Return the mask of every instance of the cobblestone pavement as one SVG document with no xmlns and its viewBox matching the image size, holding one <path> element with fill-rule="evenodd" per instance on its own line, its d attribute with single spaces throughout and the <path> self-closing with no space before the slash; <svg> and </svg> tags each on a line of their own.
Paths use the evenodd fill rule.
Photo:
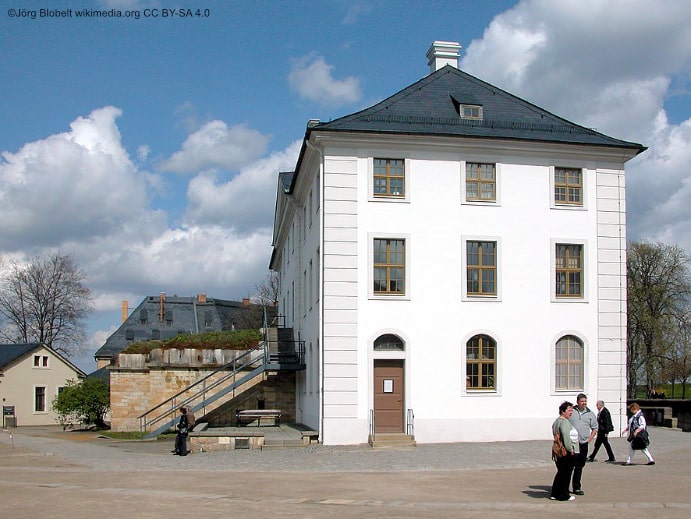
<svg viewBox="0 0 691 519">
<path fill-rule="evenodd" d="M 584 472 L 585 495 L 573 502 L 559 503 L 547 500 L 555 468 L 549 457 L 550 440 L 539 441 L 421 445 L 411 449 L 373 450 L 367 446 L 312 446 L 301 448 L 196 453 L 184 458 L 171 455 L 172 441 L 113 441 L 91 432 L 64 432 L 55 427 L 21 428 L 0 433 L 0 506 L 13 518 L 61 517 L 84 518 L 107 512 L 107 517 L 148 518 L 169 517 L 186 508 L 210 518 L 239 514 L 249 517 L 271 515 L 279 517 L 442 517 L 531 517 L 540 516 L 579 517 L 595 514 L 603 518 L 642 513 L 662 517 L 691 517 L 691 435 L 677 430 L 651 428 L 651 450 L 658 464 L 645 467 L 643 454 L 638 453 L 633 467 L 604 463 L 588 463 Z M 619 459 L 624 462 L 628 444 L 619 437 L 610 440 Z"/>
</svg>

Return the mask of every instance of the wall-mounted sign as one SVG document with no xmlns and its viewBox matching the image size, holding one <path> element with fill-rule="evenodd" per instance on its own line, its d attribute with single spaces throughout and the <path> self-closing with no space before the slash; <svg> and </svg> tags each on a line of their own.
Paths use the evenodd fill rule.
<svg viewBox="0 0 691 519">
<path fill-rule="evenodd" d="M 15 406 L 11 405 L 13 406 L 3 406 L 3 415 L 6 416 L 14 416 L 15 412 Z"/>
</svg>

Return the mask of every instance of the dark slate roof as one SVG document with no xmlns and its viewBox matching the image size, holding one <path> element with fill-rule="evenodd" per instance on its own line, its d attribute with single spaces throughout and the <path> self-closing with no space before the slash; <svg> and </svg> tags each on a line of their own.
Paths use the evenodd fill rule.
<svg viewBox="0 0 691 519">
<path fill-rule="evenodd" d="M 86 376 L 87 379 L 99 379 L 104 381 L 108 385 L 110 385 L 110 375 L 107 367 L 103 367 L 96 370 Z"/>
<path fill-rule="evenodd" d="M 0 370 L 12 363 L 22 358 L 40 347 L 41 343 L 22 343 L 20 344 L 0 344 Z"/>
<path fill-rule="evenodd" d="M 401 134 L 475 137 L 480 138 L 522 140 L 627 148 L 639 153 L 647 149 L 642 145 L 613 138 L 566 120 L 462 71 L 454 67 L 447 65 L 379 103 L 359 112 L 328 122 L 309 127 L 307 131 L 307 138 L 311 131 L 338 131 Z M 458 109 L 460 104 L 482 105 L 483 120 L 461 119 Z"/>
<path fill-rule="evenodd" d="M 204 302 L 200 302 L 198 296 L 165 296 L 163 307 L 164 313 L 163 320 L 160 319 L 160 296 L 148 296 L 141 302 L 113 334 L 109 336 L 105 343 L 95 354 L 95 358 L 112 358 L 133 342 L 152 340 L 166 340 L 181 334 L 190 334 L 228 330 L 233 322 L 237 328 L 243 328 L 240 324 L 248 320 L 244 317 L 248 307 L 241 302 L 206 297 Z"/>
</svg>

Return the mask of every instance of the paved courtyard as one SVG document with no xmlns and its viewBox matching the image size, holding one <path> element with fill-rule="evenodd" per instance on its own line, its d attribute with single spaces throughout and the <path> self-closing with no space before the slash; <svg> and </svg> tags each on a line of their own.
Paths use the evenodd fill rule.
<svg viewBox="0 0 691 519">
<path fill-rule="evenodd" d="M 691 433 L 651 427 L 651 450 L 658 464 L 646 467 L 641 452 L 632 467 L 603 463 L 606 453 L 599 453 L 600 462 L 586 464 L 583 482 L 586 494 L 569 503 L 555 502 L 547 499 L 555 469 L 549 457 L 551 441 L 445 444 L 393 450 L 373 450 L 365 446 L 329 447 L 315 444 L 309 448 L 195 453 L 185 458 L 171 455 L 172 441 L 111 441 L 91 432 L 64 432 L 58 427 L 32 427 L 0 432 L 0 505 L 3 517 L 14 518 L 167 518 L 185 516 L 212 518 L 229 517 L 375 517 L 379 518 L 514 517 L 577 517 L 620 518 L 624 516 L 691 517 Z M 616 437 L 611 441 L 619 461 L 625 461 L 627 443 Z"/>
</svg>

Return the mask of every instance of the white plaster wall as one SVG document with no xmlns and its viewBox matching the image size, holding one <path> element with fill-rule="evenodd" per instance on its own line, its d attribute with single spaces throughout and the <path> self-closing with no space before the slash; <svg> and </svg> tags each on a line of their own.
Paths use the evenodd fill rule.
<svg viewBox="0 0 691 519">
<path fill-rule="evenodd" d="M 350 428 L 360 436 L 339 441 L 349 444 L 366 440 L 368 413 L 372 406 L 372 340 L 382 332 L 395 330 L 407 338 L 406 367 L 406 407 L 414 410 L 416 439 L 421 442 L 543 439 L 562 399 L 575 400 L 575 392 L 562 393 L 554 390 L 553 355 L 555 340 L 567 333 L 577 334 L 585 343 L 585 392 L 596 398 L 599 388 L 599 329 L 612 315 L 598 315 L 598 273 L 602 276 L 609 266 L 598 267 L 598 236 L 595 170 L 586 171 L 587 210 L 550 209 L 550 163 L 536 159 L 534 164 L 501 163 L 501 203 L 490 207 L 461 204 L 462 160 L 484 160 L 471 155 L 457 156 L 442 152 L 437 159 L 427 153 L 419 160 L 414 152 L 408 155 L 407 187 L 410 203 L 367 202 L 368 156 L 358 158 L 358 212 L 361 225 L 358 229 L 359 264 L 358 291 L 358 419 Z M 410 283 L 402 300 L 378 300 L 369 298 L 370 272 L 368 244 L 374 234 L 405 236 Z M 498 239 L 500 243 L 500 272 L 501 296 L 499 301 L 463 301 L 461 297 L 464 273 L 460 263 L 464 255 L 463 237 Z M 584 242 L 586 255 L 586 297 L 581 301 L 554 301 L 552 276 L 554 242 Z M 481 393 L 465 392 L 465 342 L 476 333 L 488 333 L 498 341 L 497 392 Z M 391 156 L 383 150 L 371 153 L 376 156 Z"/>
<path fill-rule="evenodd" d="M 625 233 L 623 171 L 616 165 L 589 156 L 510 154 L 464 151 L 385 147 L 379 148 L 325 149 L 324 171 L 323 235 L 307 236 L 306 250 L 321 248 L 321 310 L 308 310 L 298 326 L 303 336 L 322 341 L 323 359 L 318 360 L 324 395 L 322 410 L 317 395 L 303 397 L 305 422 L 316 428 L 315 419 L 323 412 L 323 443 L 352 444 L 367 442 L 369 411 L 372 407 L 372 340 L 382 333 L 396 333 L 405 339 L 405 406 L 415 412 L 415 435 L 418 442 L 517 440 L 547 438 L 561 400 L 575 400 L 575 393 L 554 390 L 554 343 L 565 334 L 575 334 L 585 343 L 584 387 L 593 408 L 596 398 L 605 398 L 617 422 L 625 410 L 625 332 Z M 400 235 L 406 239 L 406 266 L 410 278 L 405 297 L 385 300 L 370 297 L 371 273 L 369 242 L 375 234 Z M 462 297 L 464 238 L 495 238 L 500 244 L 499 268 L 500 298 L 479 302 Z M 558 301 L 552 296 L 554 243 L 563 241 L 585 244 L 585 297 L 578 301 Z M 465 392 L 465 342 L 476 333 L 489 333 L 498 343 L 497 391 L 484 393 Z M 369 201 L 369 160 L 374 156 L 406 157 L 406 202 Z M 462 174 L 464 161 L 494 161 L 501 165 L 499 203 L 489 206 L 462 204 Z M 585 208 L 572 210 L 551 208 L 550 165 L 585 167 Z M 293 262 L 284 280 L 300 282 L 300 272 Z M 319 337 L 319 316 L 323 316 L 323 335 Z"/>
</svg>

